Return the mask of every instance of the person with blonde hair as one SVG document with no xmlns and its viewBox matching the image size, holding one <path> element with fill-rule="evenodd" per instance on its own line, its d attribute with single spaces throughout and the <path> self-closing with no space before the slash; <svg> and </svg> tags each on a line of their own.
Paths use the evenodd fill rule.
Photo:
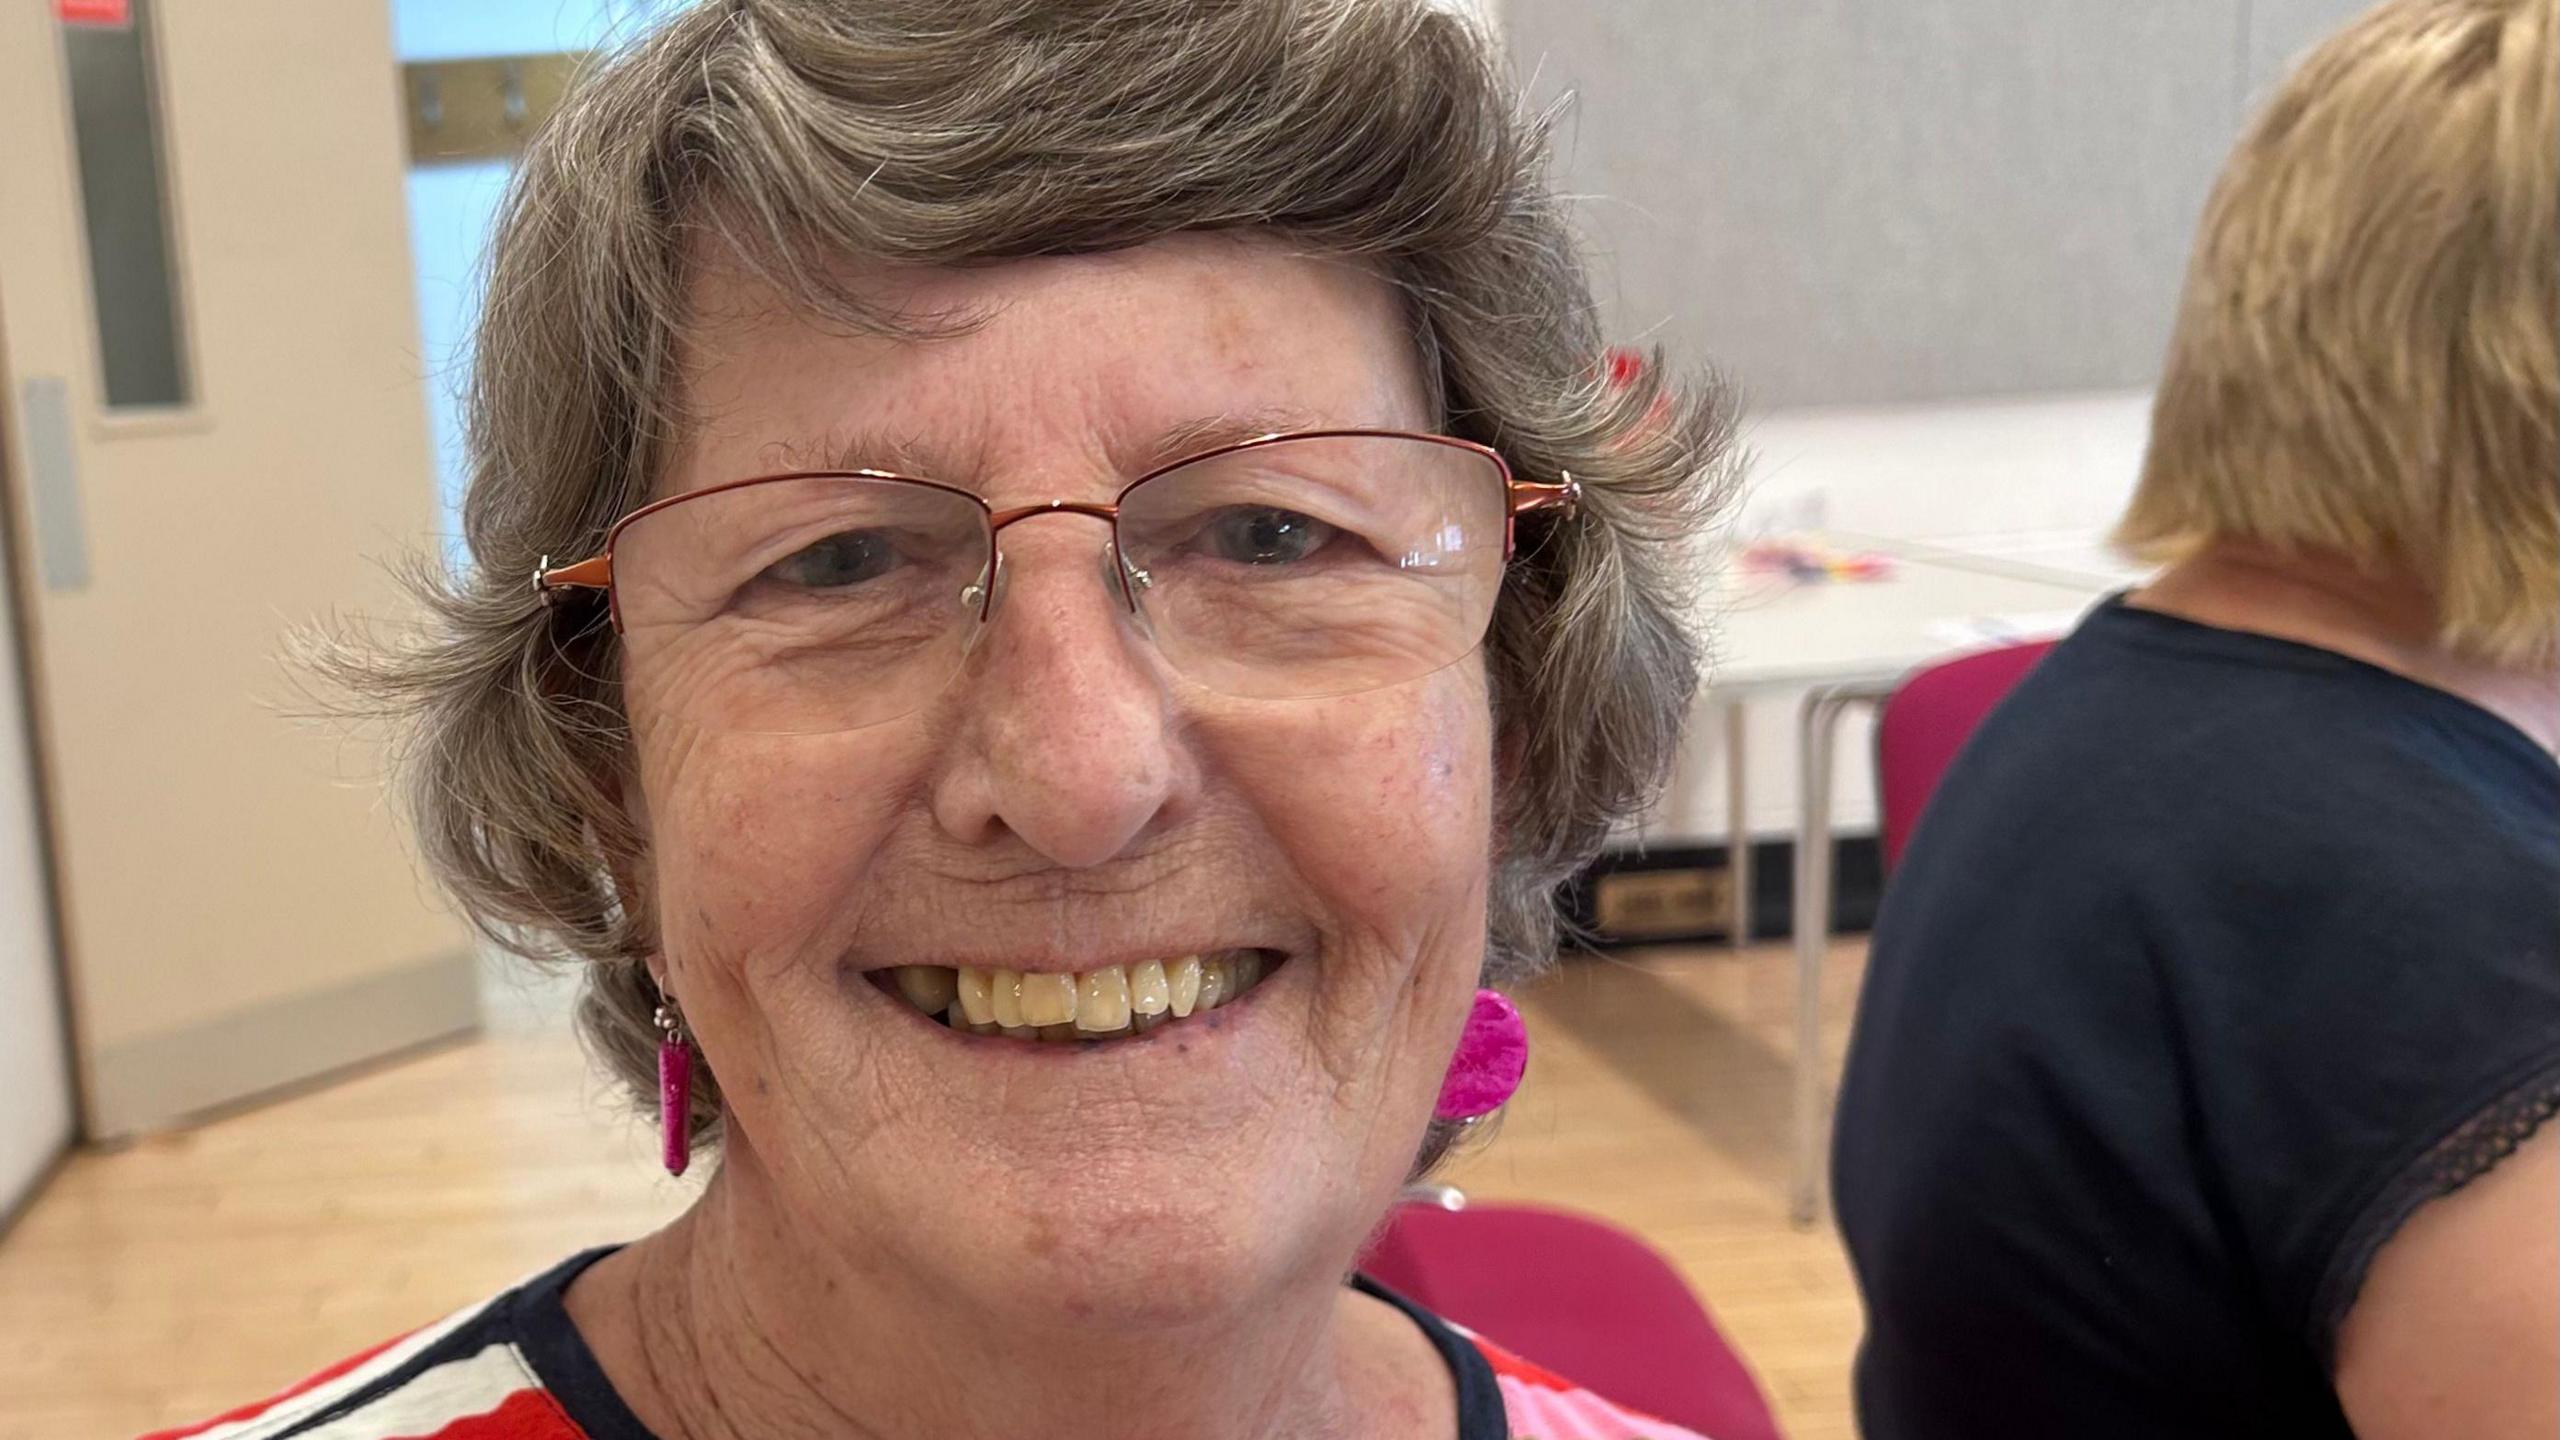
<svg viewBox="0 0 2560 1440">
<path fill-rule="evenodd" d="M 1988 719 L 1932 799 L 1885 900 L 1843 1086 L 1835 1154 L 1837 1209 L 1868 1311 L 1855 1385 L 1867 1436 L 2359 1436 L 2366 1440 L 2544 1440 L 2560 1430 L 2560 950 L 2560 190 L 2554 0 L 2390 0 L 2320 46 L 2282 85 L 2231 156 L 2203 218 L 2123 542 L 2166 566 L 2152 583 L 2100 607 Z"/>
<path fill-rule="evenodd" d="M 225 1440 L 776 1440 L 780 1437 L 1432 1437 L 1682 1434 L 1533 1369 L 1356 1274 L 1359 1255 L 1407 1186 L 1519 1083 L 1524 1035 L 1500 991 L 1553 959 L 1559 887 L 1662 782 L 1697 675 L 1681 543 L 1720 503 L 1729 429 L 1720 389 L 1667 376 L 1616 389 L 1539 128 L 1476 25 L 1426 0 L 709 0 L 600 60 L 529 147 L 497 231 L 473 372 L 467 570 L 426 576 L 427 627 L 409 643 L 338 654 L 333 673 L 406 724 L 410 815 L 437 874 L 489 936 L 582 973 L 587 1038 L 662 1133 L 667 1168 L 703 1181 L 680 1219 L 629 1244 L 607 1244 L 199 1433 Z"/>
</svg>

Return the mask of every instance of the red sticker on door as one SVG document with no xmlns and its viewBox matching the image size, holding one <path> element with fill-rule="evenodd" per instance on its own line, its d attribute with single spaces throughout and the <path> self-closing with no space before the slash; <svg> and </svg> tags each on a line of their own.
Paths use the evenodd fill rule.
<svg viewBox="0 0 2560 1440">
<path fill-rule="evenodd" d="M 122 28 L 131 25 L 130 0 L 54 0 L 57 18 L 64 24 L 85 26 Z"/>
</svg>

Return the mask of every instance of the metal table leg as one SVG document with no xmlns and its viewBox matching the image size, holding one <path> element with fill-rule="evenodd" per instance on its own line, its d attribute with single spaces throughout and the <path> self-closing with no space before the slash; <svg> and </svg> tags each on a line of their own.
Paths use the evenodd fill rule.
<svg viewBox="0 0 2560 1440">
<path fill-rule="evenodd" d="M 1799 715 L 1799 802 L 1794 857 L 1793 932 L 1798 976 L 1793 1112 L 1794 1158 L 1789 1216 L 1798 1227 L 1810 1227 L 1818 1215 L 1828 1129 L 1821 1024 L 1822 972 L 1831 933 L 1833 854 L 1831 808 L 1837 733 L 1841 717 L 1853 706 L 1878 702 L 1891 692 L 1889 686 L 1858 684 L 1813 689 L 1805 696 Z"/>
<path fill-rule="evenodd" d="M 1747 740 L 1748 704 L 1737 696 L 1724 702 L 1726 736 L 1725 759 L 1727 769 L 1729 922 L 1731 944 L 1737 949 L 1748 947 L 1752 938 L 1752 872 L 1751 837 L 1747 805 Z"/>
<path fill-rule="evenodd" d="M 1807 693 L 1799 711 L 1798 806 L 1791 901 L 1797 977 L 1797 1016 L 1793 1080 L 1793 1164 L 1789 1214 L 1798 1227 L 1810 1226 L 1817 1215 L 1822 1122 L 1820 1020 L 1820 978 L 1829 929 L 1829 884 L 1831 725 L 1836 712 L 1826 690 Z"/>
</svg>

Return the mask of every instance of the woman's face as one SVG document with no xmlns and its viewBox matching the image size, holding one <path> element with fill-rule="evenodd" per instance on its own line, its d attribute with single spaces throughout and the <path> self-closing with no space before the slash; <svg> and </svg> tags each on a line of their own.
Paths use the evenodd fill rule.
<svg viewBox="0 0 2560 1440">
<path fill-rule="evenodd" d="M 1413 1158 L 1483 956 L 1491 805 L 1491 712 L 1479 655 L 1391 688 L 1316 700 L 1238 700 L 1200 692 L 1169 671 L 1107 583 L 1103 521 L 1058 513 L 1006 528 L 1002 602 L 960 676 L 921 712 L 841 734 L 750 735 L 694 723 L 645 682 L 630 690 L 646 873 L 667 978 L 731 1107 L 730 1167 L 751 1172 L 799 1239 L 876 1277 L 996 1313 L 1147 1324 L 1264 1302 L 1280 1287 L 1344 1265 Z M 971 489 L 999 509 L 1056 499 L 1105 503 L 1170 445 L 1224 424 L 1427 429 L 1431 421 L 1404 311 L 1387 285 L 1352 266 L 1294 257 L 1268 241 L 1200 235 L 1120 253 L 907 276 L 871 292 L 913 312 L 968 311 L 980 323 L 945 339 L 902 341 L 829 333 L 734 277 L 707 276 L 686 379 L 696 424 L 667 492 L 806 465 L 874 463 Z M 1128 973 L 1149 989 L 1156 961 L 1180 990 L 1182 956 L 1255 956 L 1266 974 L 1228 1002 L 1115 1039 L 1062 1044 L 954 1030 L 900 996 L 894 966 Z"/>
</svg>

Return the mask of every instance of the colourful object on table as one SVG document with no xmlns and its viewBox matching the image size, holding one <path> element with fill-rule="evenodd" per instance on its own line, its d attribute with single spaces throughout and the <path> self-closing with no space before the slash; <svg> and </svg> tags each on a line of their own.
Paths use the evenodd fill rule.
<svg viewBox="0 0 2560 1440">
<path fill-rule="evenodd" d="M 1783 574 L 1799 583 L 1876 581 L 1891 578 L 1895 568 L 1893 556 L 1873 551 L 1843 551 L 1811 539 L 1779 537 L 1754 541 L 1743 551 L 1742 567 L 1751 573 Z"/>
</svg>

